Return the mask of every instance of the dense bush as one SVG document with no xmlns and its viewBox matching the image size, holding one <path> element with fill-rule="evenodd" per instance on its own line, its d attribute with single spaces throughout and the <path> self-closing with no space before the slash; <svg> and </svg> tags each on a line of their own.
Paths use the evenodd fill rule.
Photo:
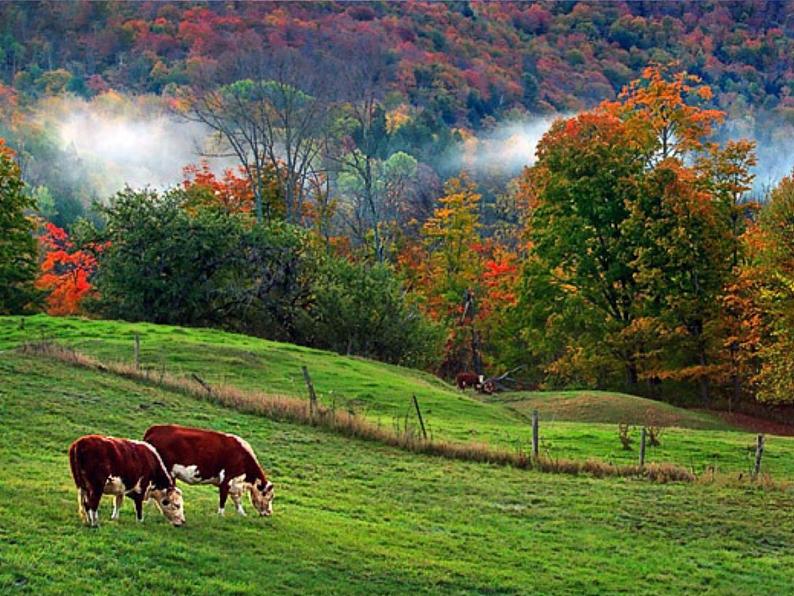
<svg viewBox="0 0 794 596">
<path fill-rule="evenodd" d="M 420 367 L 430 367 L 440 352 L 440 329 L 423 316 L 416 307 L 409 302 L 400 280 L 389 265 L 369 265 L 336 258 L 326 260 L 320 268 L 314 285 L 312 303 L 307 313 L 304 329 L 306 341 L 318 347 L 330 349 L 343 354 L 357 354 L 388 362 Z"/>
<path fill-rule="evenodd" d="M 186 208 L 187 193 L 181 189 L 162 193 L 127 190 L 118 194 L 110 206 L 101 209 L 107 221 L 104 230 L 94 232 L 110 245 L 100 256 L 100 266 L 95 282 L 99 297 L 88 306 L 100 315 L 115 318 L 194 326 L 213 326 L 375 358 L 390 362 L 423 366 L 429 364 L 437 352 L 439 333 L 407 300 L 401 282 L 390 267 L 354 264 L 338 257 L 318 258 L 305 231 L 287 224 L 255 225 L 250 215 L 230 213 L 217 207 Z"/>
<path fill-rule="evenodd" d="M 274 228 L 254 227 L 246 216 L 230 214 L 216 208 L 200 209 L 190 213 L 184 209 L 185 191 L 175 190 L 160 195 L 150 191 L 133 191 L 129 189 L 118 194 L 110 206 L 102 209 L 107 221 L 101 236 L 111 244 L 101 257 L 96 284 L 100 297 L 92 308 L 105 316 L 172 324 L 217 326 L 249 331 L 274 337 L 287 338 L 291 336 L 295 309 L 301 307 L 309 292 L 303 274 L 301 232 L 286 226 Z"/>
</svg>

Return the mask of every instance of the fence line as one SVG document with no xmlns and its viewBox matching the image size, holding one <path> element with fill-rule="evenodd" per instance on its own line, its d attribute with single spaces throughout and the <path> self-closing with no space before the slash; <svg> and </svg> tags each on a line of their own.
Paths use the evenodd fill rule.
<svg viewBox="0 0 794 596">
<path fill-rule="evenodd" d="M 680 481 L 689 482 L 696 480 L 695 475 L 683 467 L 671 464 L 654 464 L 641 468 L 636 465 L 621 465 L 595 460 L 582 461 L 545 457 L 533 458 L 520 451 L 512 451 L 484 444 L 424 439 L 410 432 L 393 432 L 353 413 L 325 408 L 318 404 L 316 415 L 312 415 L 308 402 L 298 398 L 246 391 L 227 385 L 210 386 L 206 381 L 200 382 L 194 378 L 178 377 L 170 373 L 150 375 L 148 370 L 139 370 L 129 364 L 102 361 L 50 342 L 27 344 L 20 349 L 21 353 L 58 360 L 68 364 L 113 375 L 232 407 L 238 410 L 258 414 L 279 421 L 287 421 L 321 428 L 351 438 L 377 442 L 411 452 L 457 460 L 492 464 L 551 473 L 588 474 L 597 477 L 636 477 L 658 482 Z"/>
</svg>

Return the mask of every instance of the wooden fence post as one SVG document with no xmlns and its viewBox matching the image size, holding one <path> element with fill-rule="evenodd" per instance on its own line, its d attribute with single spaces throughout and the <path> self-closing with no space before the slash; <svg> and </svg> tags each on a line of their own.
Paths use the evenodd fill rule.
<svg viewBox="0 0 794 596">
<path fill-rule="evenodd" d="M 537 459 L 539 455 L 539 413 L 537 409 L 534 409 L 532 413 L 532 457 Z"/>
<path fill-rule="evenodd" d="M 192 378 L 198 383 L 206 390 L 208 395 L 212 396 L 212 389 L 210 385 L 205 381 L 196 373 L 192 373 Z"/>
<path fill-rule="evenodd" d="M 639 464 L 640 468 L 643 468 L 645 464 L 646 440 L 646 434 L 647 432 L 645 426 L 641 430 L 641 435 L 639 457 Z"/>
<path fill-rule="evenodd" d="M 134 336 L 134 361 L 136 370 L 140 370 L 140 336 L 136 333 Z"/>
<path fill-rule="evenodd" d="M 753 478 L 756 478 L 760 473 L 762 457 L 764 452 L 764 434 L 757 434 L 757 440 L 755 458 L 754 467 Z"/>
<path fill-rule="evenodd" d="M 413 401 L 416 411 L 420 425 L 423 437 L 426 442 L 427 439 L 427 433 L 425 427 L 420 409 L 417 399 L 415 395 L 412 395 Z"/>
<path fill-rule="evenodd" d="M 310 416 L 314 417 L 317 410 L 317 398 L 315 390 L 308 371 L 308 369 L 305 365 L 302 366 L 302 370 L 305 382 L 308 390 L 310 402 Z"/>
</svg>

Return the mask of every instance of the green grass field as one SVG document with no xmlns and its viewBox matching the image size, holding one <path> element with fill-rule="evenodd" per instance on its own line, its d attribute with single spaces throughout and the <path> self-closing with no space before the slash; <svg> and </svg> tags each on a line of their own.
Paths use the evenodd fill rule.
<svg viewBox="0 0 794 596">
<path fill-rule="evenodd" d="M 538 593 L 602 594 L 611 592 L 744 594 L 753 592 L 787 593 L 794 580 L 794 510 L 787 492 L 696 484 L 658 484 L 632 479 L 597 479 L 540 473 L 412 455 L 372 443 L 348 440 L 315 429 L 275 422 L 104 374 L 5 351 L 0 360 L 0 593 L 216 593 Z M 109 522 L 110 499 L 103 503 L 99 530 L 80 526 L 66 452 L 72 439 L 89 431 L 139 438 L 150 423 L 173 421 L 239 433 L 249 439 L 278 487 L 273 518 L 216 517 L 217 493 L 213 487 L 185 487 L 187 526 L 172 529 L 149 504 L 144 524 L 137 524 L 128 500 L 118 522 Z"/>
<path fill-rule="evenodd" d="M 527 449 L 531 435 L 529 417 L 533 407 L 541 412 L 541 451 L 552 458 L 595 459 L 613 463 L 635 463 L 640 425 L 659 424 L 666 427 L 659 446 L 648 450 L 647 461 L 676 463 L 700 473 L 708 467 L 735 474 L 748 471 L 752 464 L 755 436 L 732 428 L 717 417 L 627 395 L 599 392 L 505 393 L 484 401 L 470 393 L 465 394 L 427 373 L 336 354 L 219 331 L 38 315 L 26 318 L 22 329 L 19 318 L 0 317 L 0 350 L 9 350 L 28 340 L 50 339 L 105 360 L 133 361 L 133 334 L 140 335 L 143 366 L 178 374 L 197 373 L 211 383 L 223 383 L 280 394 L 303 396 L 307 395 L 300 366 L 307 365 L 323 402 L 352 410 L 386 426 L 404 426 L 405 421 L 415 422 L 411 394 L 417 394 L 433 437 Z M 794 439 L 769 436 L 763 469 L 777 478 L 794 479 Z M 624 452 L 618 439 L 617 422 L 633 423 L 634 449 Z"/>
<path fill-rule="evenodd" d="M 650 424 L 666 427 L 715 430 L 726 430 L 730 427 L 723 421 L 708 413 L 688 410 L 657 401 L 626 394 L 593 390 L 593 391 L 515 392 L 496 393 L 488 398 L 489 402 L 502 404 L 524 416 L 530 415 L 533 409 L 537 409 L 543 418 L 552 421 L 556 420 L 618 424 L 624 422 L 635 424 Z"/>
</svg>

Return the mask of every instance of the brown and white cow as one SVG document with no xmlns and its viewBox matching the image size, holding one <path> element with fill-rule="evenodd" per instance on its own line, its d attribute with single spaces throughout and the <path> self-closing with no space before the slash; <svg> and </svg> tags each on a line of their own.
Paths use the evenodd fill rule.
<svg viewBox="0 0 794 596">
<path fill-rule="evenodd" d="M 456 384 L 459 389 L 464 390 L 468 387 L 478 387 L 483 383 L 484 377 L 472 372 L 461 372 L 456 375 Z"/>
<path fill-rule="evenodd" d="M 114 508 L 110 519 L 118 519 L 121 505 L 125 494 L 133 500 L 138 521 L 143 521 L 142 505 L 145 499 L 153 499 L 166 518 L 176 527 L 185 523 L 182 494 L 175 484 L 158 453 L 150 444 L 140 441 L 95 435 L 86 435 L 76 440 L 69 448 L 69 458 L 72 475 L 78 490 L 78 508 L 81 518 L 92 526 L 98 526 L 98 508 L 103 494 L 114 495 Z"/>
<path fill-rule="evenodd" d="M 145 432 L 144 440 L 152 444 L 161 455 L 166 466 L 175 478 L 190 484 L 212 484 L 219 487 L 219 514 L 223 515 L 227 497 L 231 496 L 239 514 L 245 515 L 241 500 L 243 493 L 248 490 L 253 507 L 263 516 L 272 515 L 273 484 L 268 480 L 251 447 L 246 441 L 235 435 L 215 431 L 171 425 L 154 425 Z"/>
</svg>

